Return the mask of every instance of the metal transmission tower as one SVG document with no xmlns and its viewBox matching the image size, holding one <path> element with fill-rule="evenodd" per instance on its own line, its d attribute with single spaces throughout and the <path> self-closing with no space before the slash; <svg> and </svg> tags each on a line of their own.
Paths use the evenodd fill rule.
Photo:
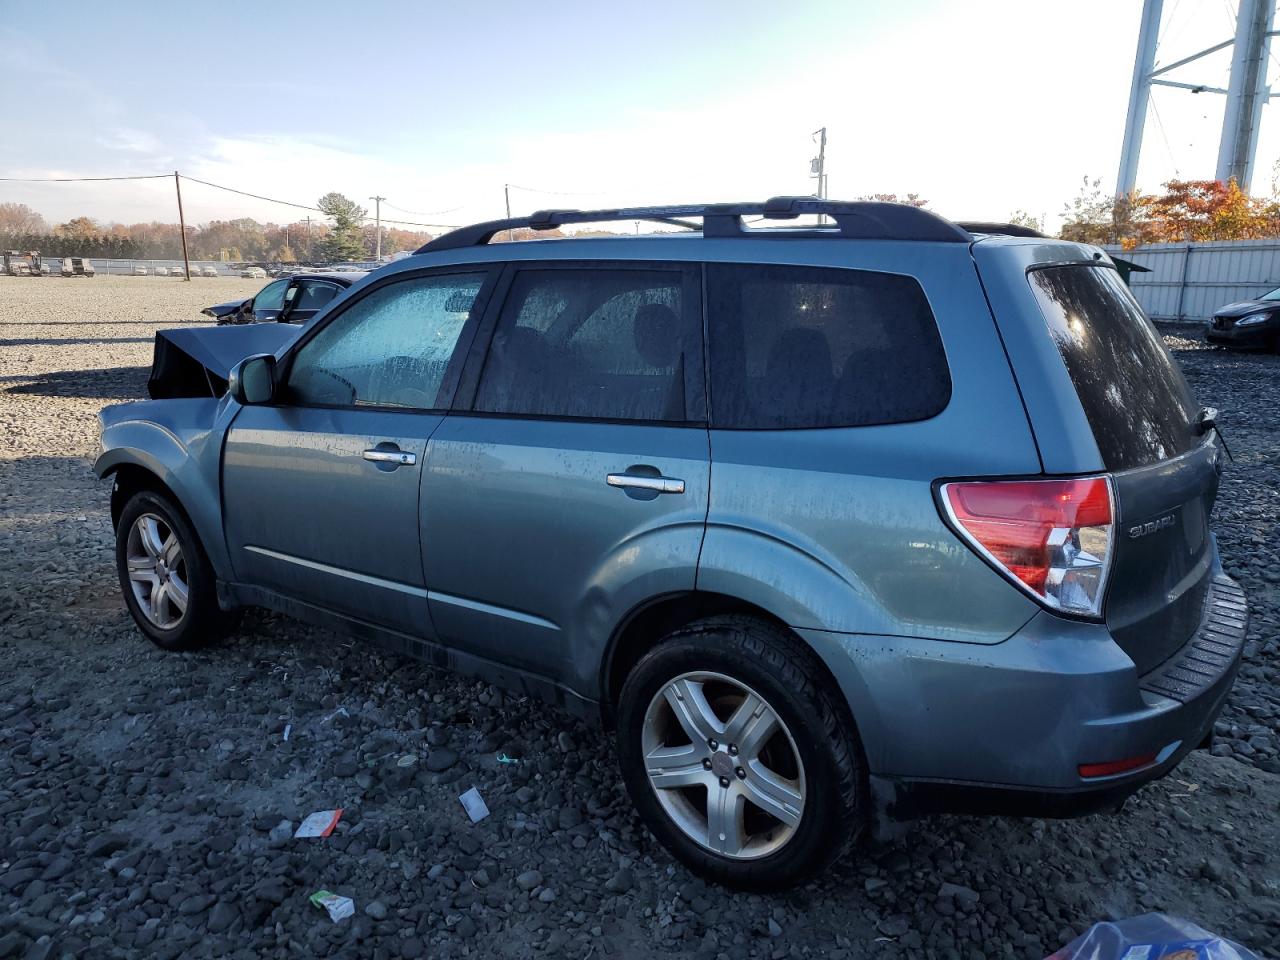
<svg viewBox="0 0 1280 960">
<path fill-rule="evenodd" d="M 1138 163 L 1151 87 L 1157 85 L 1226 95 L 1227 100 L 1215 174 L 1216 179 L 1224 181 L 1234 178 L 1243 190 L 1249 190 L 1257 144 L 1261 108 L 1271 95 L 1266 83 L 1266 67 L 1275 9 L 1275 0 L 1239 0 L 1235 36 L 1158 69 L 1154 66 L 1164 0 L 1145 0 L 1139 34 L 1116 192 L 1117 197 L 1127 196 L 1135 190 Z M 1228 89 L 1206 85 L 1168 80 L 1165 74 L 1228 47 L 1234 48 Z"/>
</svg>

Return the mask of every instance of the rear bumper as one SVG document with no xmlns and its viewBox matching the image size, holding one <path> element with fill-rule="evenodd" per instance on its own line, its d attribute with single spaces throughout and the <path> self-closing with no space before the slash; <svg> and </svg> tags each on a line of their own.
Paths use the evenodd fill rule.
<svg viewBox="0 0 1280 960">
<path fill-rule="evenodd" d="M 1206 740 L 1234 681 L 1247 628 L 1247 608 L 1240 588 L 1216 568 L 1197 633 L 1170 659 L 1142 677 L 1101 624 L 1070 621 L 1045 613 L 1037 614 L 1017 635 L 990 647 L 897 638 L 858 638 L 803 631 L 835 673 L 852 705 L 867 756 L 877 813 L 882 819 L 901 820 L 936 813 L 972 813 L 1069 817 L 1114 808 L 1144 784 L 1169 772 L 1186 754 Z M 1156 758 L 1122 775 L 1082 778 L 1078 767 L 1152 755 Z"/>
</svg>

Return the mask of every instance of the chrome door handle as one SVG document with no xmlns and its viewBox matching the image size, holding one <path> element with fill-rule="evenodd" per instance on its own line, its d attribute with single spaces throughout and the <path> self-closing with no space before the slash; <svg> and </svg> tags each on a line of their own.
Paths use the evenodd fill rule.
<svg viewBox="0 0 1280 960">
<path fill-rule="evenodd" d="M 370 449 L 363 452 L 363 459 L 370 462 L 392 464 L 400 466 L 411 466 L 416 464 L 417 457 L 415 453 L 406 451 L 394 450 Z"/>
<path fill-rule="evenodd" d="M 656 492 L 662 494 L 684 494 L 686 485 L 682 479 L 670 478 L 661 476 L 657 477 L 623 473 L 607 475 L 606 480 L 607 484 L 613 487 L 638 489 Z"/>
</svg>

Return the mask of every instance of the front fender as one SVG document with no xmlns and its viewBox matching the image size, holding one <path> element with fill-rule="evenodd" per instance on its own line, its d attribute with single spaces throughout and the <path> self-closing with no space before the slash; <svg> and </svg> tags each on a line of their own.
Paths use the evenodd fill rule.
<svg viewBox="0 0 1280 960">
<path fill-rule="evenodd" d="M 219 462 L 229 402 L 203 398 L 144 402 L 108 407 L 100 415 L 102 452 L 94 463 L 94 473 L 102 479 L 127 466 L 138 467 L 155 475 L 172 492 L 188 515 L 219 579 L 230 578 L 231 566 L 223 532 L 219 478 Z"/>
</svg>

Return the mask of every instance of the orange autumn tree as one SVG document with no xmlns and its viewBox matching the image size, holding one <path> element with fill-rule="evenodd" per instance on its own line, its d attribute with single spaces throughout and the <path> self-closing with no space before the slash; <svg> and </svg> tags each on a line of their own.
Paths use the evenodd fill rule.
<svg viewBox="0 0 1280 960">
<path fill-rule="evenodd" d="M 1227 182 L 1212 180 L 1171 181 L 1165 184 L 1165 194 L 1144 199 L 1142 225 L 1145 242 L 1185 242 L 1223 240 L 1256 239 L 1280 236 L 1280 221 L 1277 217 L 1277 201 L 1249 197 L 1233 179 Z"/>
<path fill-rule="evenodd" d="M 1241 190 L 1234 179 L 1225 182 L 1213 180 L 1173 180 L 1166 183 L 1162 194 L 1148 195 L 1136 191 L 1127 197 L 1115 198 L 1103 194 L 1099 180 L 1086 178 L 1080 196 L 1066 206 L 1061 236 L 1066 239 L 1097 244 L 1118 244 L 1126 250 L 1143 244 L 1201 242 L 1219 240 L 1259 239 L 1280 237 L 1280 194 L 1268 198 L 1252 197 Z"/>
</svg>

